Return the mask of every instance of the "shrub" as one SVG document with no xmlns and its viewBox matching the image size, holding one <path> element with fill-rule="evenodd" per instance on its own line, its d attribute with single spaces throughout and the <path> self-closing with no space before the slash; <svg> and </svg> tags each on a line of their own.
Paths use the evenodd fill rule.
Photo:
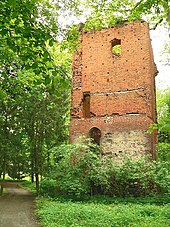
<svg viewBox="0 0 170 227">
<path fill-rule="evenodd" d="M 90 171 L 97 161 L 98 161 L 99 157 L 99 149 L 97 145 L 93 144 L 87 139 L 75 144 L 63 145 L 61 146 L 57 149 L 53 150 L 53 157 L 55 164 L 53 170 L 54 171 L 51 171 L 50 177 L 56 181 L 55 188 L 56 186 L 56 193 L 58 190 L 58 192 L 76 197 L 80 197 L 86 195 L 90 193 L 91 185 L 91 183 L 89 175 Z M 42 183 L 42 187 L 44 187 L 43 184 L 45 183 Z M 47 189 L 48 192 L 51 189 Z"/>
<path fill-rule="evenodd" d="M 158 148 L 158 160 L 162 161 L 166 161 L 170 162 L 170 143 L 159 143 Z"/>
<path fill-rule="evenodd" d="M 155 183 L 159 189 L 159 192 L 162 193 L 166 193 L 170 194 L 170 162 L 166 161 L 160 161 L 156 162 L 156 169 L 155 176 L 154 180 L 155 178 Z"/>
<path fill-rule="evenodd" d="M 128 196 L 130 195 L 137 196 L 153 194 L 170 193 L 170 171 L 169 162 L 165 161 L 151 161 L 148 157 L 144 157 L 135 161 L 125 159 L 121 165 L 113 162 L 113 161 L 110 157 L 101 155 L 99 147 L 87 140 L 81 140 L 78 144 L 64 145 L 57 148 L 53 149 L 53 157 L 54 165 L 49 177 L 51 180 L 46 179 L 41 185 L 41 192 L 45 192 L 51 196 L 58 194 L 63 194 L 78 198 L 82 197 L 86 195 L 101 194 L 124 196 Z"/>
<path fill-rule="evenodd" d="M 112 171 L 110 171 L 111 175 L 110 176 L 110 187 L 107 189 L 110 189 L 106 192 L 111 195 L 126 196 L 130 195 L 137 196 L 154 194 L 169 193 L 170 193 L 170 175 L 169 164 L 170 163 L 161 161 L 156 162 L 145 158 L 141 158 L 141 159 L 135 161 L 129 160 L 125 161 L 122 165 L 113 165 L 112 167 Z"/>
<path fill-rule="evenodd" d="M 43 180 L 42 179 L 40 186 L 40 194 L 43 195 L 47 195 L 53 197 L 57 194 L 57 187 L 56 180 L 51 179 L 47 178 Z"/>
</svg>

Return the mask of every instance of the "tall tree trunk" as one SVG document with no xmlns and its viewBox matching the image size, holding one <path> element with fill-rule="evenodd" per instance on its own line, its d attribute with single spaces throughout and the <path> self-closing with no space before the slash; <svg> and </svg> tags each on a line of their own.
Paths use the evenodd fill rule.
<svg viewBox="0 0 170 227">
<path fill-rule="evenodd" d="M 35 173 L 31 172 L 31 183 L 34 183 L 34 174 Z"/>
<path fill-rule="evenodd" d="M 37 194 L 39 194 L 40 188 L 40 183 L 39 174 L 41 177 L 42 178 L 43 173 L 42 168 L 43 170 L 43 165 L 41 157 L 42 153 L 43 141 L 43 122 L 40 121 L 38 125 L 39 126 L 37 130 L 36 137 L 36 142 L 35 159 L 35 167 L 36 183 L 36 190 Z"/>
<path fill-rule="evenodd" d="M 31 182 L 34 183 L 34 154 L 33 153 L 35 152 L 31 151 Z"/>
<path fill-rule="evenodd" d="M 3 185 L 3 180 L 1 183 L 0 195 L 4 194 L 3 193 L 3 190 L 4 186 Z"/>
<path fill-rule="evenodd" d="M 4 157 L 3 165 L 3 169 L 2 176 L 3 174 L 2 178 L 1 187 L 0 194 L 2 195 L 3 194 L 4 184 L 5 180 L 6 168 L 6 161 Z"/>
<path fill-rule="evenodd" d="M 8 155 L 8 150 L 5 150 L 7 151 L 3 153 L 3 165 L 2 176 L 1 189 L 0 193 L 2 194 L 3 193 L 5 178 L 7 163 L 6 164 L 7 160 L 6 152 Z M 8 126 L 8 115 L 6 110 L 6 106 L 5 109 L 5 121 L 4 128 L 4 132 L 6 136 L 6 143 L 10 142 L 9 141 L 9 137 Z"/>
<path fill-rule="evenodd" d="M 39 191 L 39 167 L 38 152 L 36 148 L 35 151 L 35 172 L 36 186 L 36 192 L 38 195 Z"/>
<path fill-rule="evenodd" d="M 39 194 L 40 188 L 39 175 L 38 173 L 35 173 L 36 183 L 36 190 L 37 196 Z"/>
<path fill-rule="evenodd" d="M 38 143 L 37 139 L 37 135 L 35 132 L 34 147 L 34 157 L 35 171 L 36 188 L 36 193 L 39 194 L 39 160 L 38 151 L 38 147 L 37 143 Z"/>
</svg>

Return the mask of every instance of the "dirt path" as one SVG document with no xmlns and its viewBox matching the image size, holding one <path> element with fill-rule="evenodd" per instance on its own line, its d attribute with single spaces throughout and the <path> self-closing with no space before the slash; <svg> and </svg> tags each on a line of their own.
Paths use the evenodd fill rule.
<svg viewBox="0 0 170 227">
<path fill-rule="evenodd" d="M 0 198 L 0 227 L 40 227 L 34 215 L 34 204 L 35 196 L 31 193 L 19 187 L 18 188 L 18 183 L 8 182 L 5 183 L 5 187 L 7 190 L 7 194 L 5 194 L 1 197 Z"/>
</svg>

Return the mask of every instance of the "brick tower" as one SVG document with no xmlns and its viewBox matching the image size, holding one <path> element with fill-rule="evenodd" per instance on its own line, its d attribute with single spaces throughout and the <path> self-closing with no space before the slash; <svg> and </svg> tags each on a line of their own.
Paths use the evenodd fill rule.
<svg viewBox="0 0 170 227">
<path fill-rule="evenodd" d="M 153 58 L 153 54 L 149 34 L 148 24 L 142 20 L 135 22 L 96 31 L 82 31 L 81 36 L 81 47 L 73 57 L 73 78 L 72 93 L 71 114 L 70 141 L 73 142 L 81 135 L 92 137 L 96 143 L 101 144 L 102 149 L 104 154 L 110 154 L 115 158 L 121 158 L 124 154 L 133 157 L 140 156 L 147 152 L 151 153 L 153 158 L 155 158 L 156 133 L 148 134 L 147 131 L 150 125 L 156 122 L 155 97 L 155 81 L 156 69 Z"/>
</svg>

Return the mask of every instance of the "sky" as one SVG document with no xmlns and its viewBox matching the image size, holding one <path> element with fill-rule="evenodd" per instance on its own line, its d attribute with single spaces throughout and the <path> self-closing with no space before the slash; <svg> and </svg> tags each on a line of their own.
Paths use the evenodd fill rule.
<svg viewBox="0 0 170 227">
<path fill-rule="evenodd" d="M 162 54 L 162 52 L 164 48 L 165 42 L 170 42 L 169 32 L 168 29 L 167 29 L 163 27 L 157 27 L 157 29 L 155 30 L 151 30 L 150 32 L 150 36 L 153 50 L 154 56 L 154 60 L 157 66 L 157 68 L 159 72 L 157 76 L 156 77 L 156 88 L 163 90 L 163 89 L 170 88 L 170 65 L 165 65 L 165 62 L 163 61 L 166 56 Z"/>
</svg>

